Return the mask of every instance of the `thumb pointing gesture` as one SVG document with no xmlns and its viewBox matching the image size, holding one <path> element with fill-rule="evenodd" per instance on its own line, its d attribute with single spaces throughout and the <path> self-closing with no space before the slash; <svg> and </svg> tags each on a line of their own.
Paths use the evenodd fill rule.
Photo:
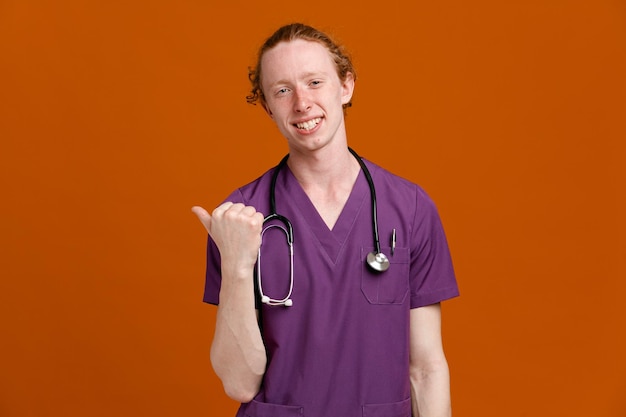
<svg viewBox="0 0 626 417">
<path fill-rule="evenodd" d="M 203 208 L 199 206 L 193 206 L 191 210 L 198 218 L 204 226 L 208 233 L 209 232 L 210 232 L 211 223 L 212 219 L 211 215 Z"/>
</svg>

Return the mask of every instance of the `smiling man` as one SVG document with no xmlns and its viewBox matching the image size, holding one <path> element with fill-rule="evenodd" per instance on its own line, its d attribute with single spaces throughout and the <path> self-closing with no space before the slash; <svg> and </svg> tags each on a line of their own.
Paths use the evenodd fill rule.
<svg viewBox="0 0 626 417">
<path fill-rule="evenodd" d="M 350 105 L 357 75 L 347 54 L 325 34 L 300 23 L 280 27 L 260 48 L 257 66 L 251 72 L 252 91 L 247 101 L 260 103 L 287 141 L 289 154 L 276 166 L 256 180 L 234 191 L 211 215 L 200 207 L 192 208 L 209 233 L 204 301 L 218 306 L 215 334 L 211 348 L 211 362 L 228 396 L 242 403 L 237 417 L 331 416 L 429 417 L 450 415 L 449 372 L 441 341 L 441 301 L 459 295 L 446 239 L 435 205 L 419 186 L 396 176 L 370 161 L 363 160 L 348 146 L 344 113 Z"/>
</svg>

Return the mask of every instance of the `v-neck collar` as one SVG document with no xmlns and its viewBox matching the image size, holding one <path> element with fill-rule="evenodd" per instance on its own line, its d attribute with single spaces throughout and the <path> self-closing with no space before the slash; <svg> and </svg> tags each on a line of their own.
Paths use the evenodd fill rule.
<svg viewBox="0 0 626 417">
<path fill-rule="evenodd" d="M 328 259 L 331 263 L 336 264 L 349 235 L 365 202 L 369 200 L 369 188 L 364 174 L 361 169 L 348 198 L 332 230 L 327 225 L 289 168 L 285 165 L 284 170 L 285 175 L 282 184 L 285 188 L 286 194 L 293 205 L 305 221 L 312 233 L 318 240 Z"/>
</svg>

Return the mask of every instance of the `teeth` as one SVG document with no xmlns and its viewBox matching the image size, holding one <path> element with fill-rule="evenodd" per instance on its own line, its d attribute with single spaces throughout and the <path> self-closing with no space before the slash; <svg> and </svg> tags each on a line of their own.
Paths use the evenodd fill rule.
<svg viewBox="0 0 626 417">
<path fill-rule="evenodd" d="M 309 130 L 316 126 L 321 120 L 321 118 L 316 118 L 306 122 L 298 123 L 295 125 L 300 129 Z"/>
</svg>

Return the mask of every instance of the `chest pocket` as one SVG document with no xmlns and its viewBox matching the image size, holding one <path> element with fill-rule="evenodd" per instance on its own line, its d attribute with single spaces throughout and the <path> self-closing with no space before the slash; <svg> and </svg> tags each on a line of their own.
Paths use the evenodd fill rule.
<svg viewBox="0 0 626 417">
<path fill-rule="evenodd" d="M 362 267 L 361 280 L 361 290 L 367 300 L 371 304 L 402 304 L 405 300 L 409 291 L 409 252 L 408 248 L 396 247 L 393 256 L 389 247 L 381 248 L 382 252 L 387 255 L 390 262 L 390 268 L 383 272 L 373 271 L 366 261 L 367 254 L 373 251 L 374 247 L 361 247 L 361 263 Z"/>
</svg>

